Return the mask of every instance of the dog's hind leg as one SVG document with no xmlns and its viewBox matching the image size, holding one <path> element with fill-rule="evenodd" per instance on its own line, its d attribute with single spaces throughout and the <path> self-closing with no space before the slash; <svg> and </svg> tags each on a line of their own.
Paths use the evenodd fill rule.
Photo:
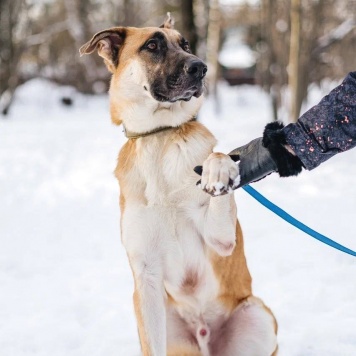
<svg viewBox="0 0 356 356">
<path fill-rule="evenodd" d="M 277 325 L 274 317 L 270 310 L 265 306 L 261 300 L 255 297 L 250 297 L 239 305 L 222 327 L 213 334 L 211 340 L 211 356 L 267 356 L 276 355 L 277 349 L 277 342 L 276 338 L 277 330 Z"/>
<path fill-rule="evenodd" d="M 167 314 L 167 356 L 202 356 L 195 336 L 192 332 L 187 326 L 186 322 L 181 318 L 173 308 L 168 307 Z"/>
<path fill-rule="evenodd" d="M 191 346 L 192 345 L 183 345 L 183 344 L 179 346 L 172 346 L 168 348 L 167 352 L 167 356 L 201 356 L 201 353 L 196 348 Z"/>
</svg>

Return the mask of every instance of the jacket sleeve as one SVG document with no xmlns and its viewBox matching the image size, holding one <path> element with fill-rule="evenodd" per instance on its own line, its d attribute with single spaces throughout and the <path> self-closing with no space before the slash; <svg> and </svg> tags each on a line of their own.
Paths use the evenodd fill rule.
<svg viewBox="0 0 356 356">
<path fill-rule="evenodd" d="M 333 90 L 316 105 L 300 117 L 297 123 L 287 125 L 283 130 L 287 142 L 293 149 L 302 162 L 306 169 L 311 170 L 338 153 L 348 150 L 356 146 L 356 72 L 351 72 L 338 87 Z"/>
</svg>

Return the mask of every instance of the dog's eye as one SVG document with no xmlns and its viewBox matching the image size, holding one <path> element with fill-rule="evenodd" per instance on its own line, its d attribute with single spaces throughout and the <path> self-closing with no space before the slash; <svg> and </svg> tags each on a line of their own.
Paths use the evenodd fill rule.
<svg viewBox="0 0 356 356">
<path fill-rule="evenodd" d="M 147 46 L 148 49 L 153 51 L 157 49 L 158 47 L 157 42 L 155 41 L 152 41 L 148 42 L 146 46 Z"/>
<path fill-rule="evenodd" d="M 182 47 L 184 51 L 188 52 L 189 54 L 191 52 L 190 47 L 188 42 L 185 42 Z"/>
</svg>

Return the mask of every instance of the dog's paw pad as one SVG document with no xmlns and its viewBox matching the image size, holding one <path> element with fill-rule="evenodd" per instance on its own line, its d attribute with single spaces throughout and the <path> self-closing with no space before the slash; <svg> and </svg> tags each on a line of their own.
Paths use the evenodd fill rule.
<svg viewBox="0 0 356 356">
<path fill-rule="evenodd" d="M 206 192 L 213 196 L 219 196 L 231 193 L 236 189 L 239 183 L 240 179 L 239 173 L 238 166 L 229 156 L 222 153 L 211 153 L 203 165 L 201 184 L 201 188 Z"/>
</svg>

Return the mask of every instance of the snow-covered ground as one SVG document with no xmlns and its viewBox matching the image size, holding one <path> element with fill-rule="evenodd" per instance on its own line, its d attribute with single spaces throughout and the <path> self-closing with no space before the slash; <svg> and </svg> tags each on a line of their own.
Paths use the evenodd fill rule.
<svg viewBox="0 0 356 356">
<path fill-rule="evenodd" d="M 0 355 L 9 356 L 135 356 L 140 354 L 131 298 L 133 287 L 131 274 L 119 234 L 118 186 L 113 174 L 117 153 L 125 140 L 121 128 L 110 124 L 107 97 L 93 97 L 74 94 L 74 107 L 62 107 L 58 100 L 68 90 L 36 79 L 24 85 L 17 91 L 17 99 L 8 118 L 0 119 Z M 280 356 L 356 356 L 356 259 L 317 242 L 272 214 L 240 189 L 236 194 L 239 218 L 244 231 L 247 260 L 254 280 L 254 292 L 272 308 L 279 322 Z M 274 176 L 254 184 L 255 188 L 293 215 L 320 232 L 355 250 L 356 246 L 355 218 L 356 214 L 356 149 L 335 157 L 313 172 L 305 172 L 298 178 L 280 179 Z M 220 87 L 221 115 L 214 114 L 214 102 L 207 101 L 199 117 L 219 139 L 218 150 L 226 152 L 260 135 L 270 116 L 268 98 L 256 87 L 227 88 L 224 84 Z M 315 91 L 311 105 L 318 101 L 321 94 Z"/>
</svg>

